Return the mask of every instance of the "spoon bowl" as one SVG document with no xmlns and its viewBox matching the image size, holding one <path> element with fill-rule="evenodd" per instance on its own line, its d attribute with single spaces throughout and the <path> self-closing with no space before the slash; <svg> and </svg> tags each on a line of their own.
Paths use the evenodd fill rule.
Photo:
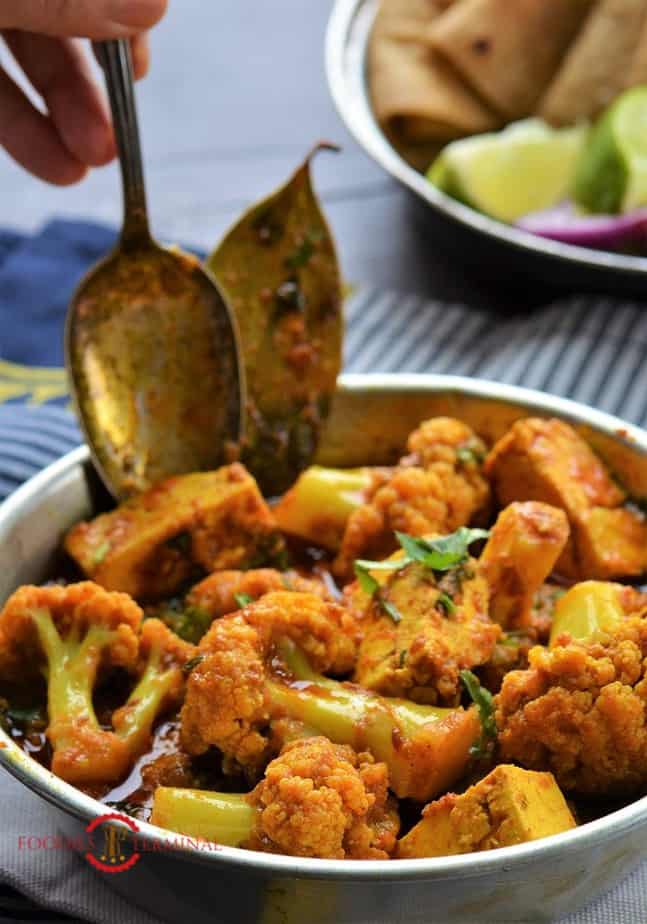
<svg viewBox="0 0 647 924">
<path fill-rule="evenodd" d="M 172 475 L 216 467 L 227 458 L 227 448 L 241 440 L 244 402 L 244 384 L 236 321 L 220 290 L 195 257 L 157 244 L 150 235 L 135 105 L 129 44 L 123 41 L 101 43 L 100 55 L 106 74 L 121 163 L 124 194 L 124 226 L 114 251 L 83 279 L 70 305 L 66 329 L 66 363 L 77 411 L 97 469 L 111 493 L 119 499 Z"/>
</svg>

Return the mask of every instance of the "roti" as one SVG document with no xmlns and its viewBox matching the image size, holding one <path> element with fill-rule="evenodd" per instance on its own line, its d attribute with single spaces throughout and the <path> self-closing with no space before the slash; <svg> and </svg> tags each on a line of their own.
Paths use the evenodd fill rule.
<svg viewBox="0 0 647 924">
<path fill-rule="evenodd" d="M 421 39 L 421 34 L 448 6 L 447 0 L 387 0 L 381 7 L 371 37 L 368 62 L 373 108 L 379 122 L 390 136 L 407 143 L 444 142 L 461 136 L 493 130 L 500 126 L 500 120 L 482 100 L 468 88 L 447 62 Z"/>
<path fill-rule="evenodd" d="M 569 125 L 580 119 L 596 117 L 624 88 L 647 80 L 647 34 L 643 31 L 647 20 L 647 5 L 644 0 L 600 0 L 588 19 L 565 59 L 538 110 L 538 114 L 554 125 Z M 633 58 L 634 63 L 628 80 L 628 67 Z M 642 36 L 642 51 L 636 56 Z"/>
<path fill-rule="evenodd" d="M 591 0 L 461 0 L 429 24 L 426 30 L 426 40 L 462 77 L 477 95 L 508 120 L 518 119 L 531 114 L 554 76 L 564 54 L 580 27 L 591 5 Z"/>
</svg>

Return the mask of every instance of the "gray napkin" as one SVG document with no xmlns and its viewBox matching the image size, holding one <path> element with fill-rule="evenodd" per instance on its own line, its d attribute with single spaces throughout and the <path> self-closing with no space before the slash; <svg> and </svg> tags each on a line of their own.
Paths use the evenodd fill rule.
<svg viewBox="0 0 647 924">
<path fill-rule="evenodd" d="M 463 306 L 425 301 L 417 297 L 364 289 L 348 303 L 345 370 L 355 372 L 430 372 L 469 375 L 537 388 L 579 400 L 643 425 L 647 424 L 647 364 L 642 360 L 647 348 L 647 304 L 627 303 L 613 299 L 575 298 L 561 301 L 533 314 L 494 320 L 491 314 Z M 20 835 L 56 833 L 56 816 L 51 808 L 0 771 L 0 884 L 11 886 L 42 906 L 100 924 L 152 924 L 154 919 L 123 901 L 72 852 L 47 850 L 30 852 L 18 849 Z M 58 453 L 73 446 L 77 439 L 73 426 L 63 427 L 60 408 L 20 408 L 19 412 L 8 407 L 0 408 L 0 491 L 9 489 L 46 463 L 40 441 L 38 456 L 33 453 L 36 432 L 56 432 Z M 647 863 L 612 891 L 582 911 L 565 918 L 560 924 L 636 924 L 647 921 Z M 21 911 L 20 920 L 31 920 L 28 910 Z"/>
</svg>

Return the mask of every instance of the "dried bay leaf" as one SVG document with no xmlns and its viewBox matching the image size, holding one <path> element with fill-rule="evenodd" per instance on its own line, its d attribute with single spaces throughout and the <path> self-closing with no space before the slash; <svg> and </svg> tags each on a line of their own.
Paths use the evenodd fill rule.
<svg viewBox="0 0 647 924">
<path fill-rule="evenodd" d="M 207 260 L 207 267 L 215 276 L 238 318 L 248 391 L 246 430 L 240 458 L 254 474 L 266 496 L 285 491 L 313 458 L 321 430 L 327 416 L 341 362 L 343 327 L 342 313 L 343 291 L 334 242 L 312 186 L 310 165 L 316 151 L 333 146 L 323 144 L 316 147 L 284 186 L 246 212 Z"/>
</svg>

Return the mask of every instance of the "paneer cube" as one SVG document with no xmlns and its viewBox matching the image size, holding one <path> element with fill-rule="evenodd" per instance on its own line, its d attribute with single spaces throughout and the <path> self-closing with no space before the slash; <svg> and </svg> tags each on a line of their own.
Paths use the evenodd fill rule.
<svg viewBox="0 0 647 924">
<path fill-rule="evenodd" d="M 536 595 L 552 571 L 566 545 L 569 535 L 568 519 L 562 509 L 536 501 L 510 503 L 499 515 L 478 563 L 478 571 L 486 578 L 490 595 L 490 617 L 506 629 L 524 628 L 532 623 L 532 611 Z"/>
<path fill-rule="evenodd" d="M 425 807 L 422 819 L 398 844 L 397 858 L 437 857 L 481 851 L 519 844 L 560 833 L 575 827 L 576 822 L 552 774 L 525 770 L 512 765 L 501 764 L 484 778 L 461 795 L 449 794 Z"/>
<path fill-rule="evenodd" d="M 420 703 L 454 706 L 459 704 L 462 691 L 459 671 L 485 664 L 492 655 L 501 630 L 488 616 L 488 588 L 485 579 L 477 573 L 475 559 L 467 559 L 462 565 L 447 572 L 438 581 L 431 571 L 416 562 L 396 572 L 374 571 L 373 576 L 381 585 L 380 595 L 371 598 L 355 584 L 349 591 L 350 604 L 364 630 L 354 678 L 358 684 L 383 695 L 405 697 Z M 396 561 L 402 553 L 395 553 L 390 559 Z"/>
<path fill-rule="evenodd" d="M 275 561 L 282 550 L 282 540 L 271 513 L 251 475 L 239 463 L 214 471 L 173 477 L 128 500 L 115 510 L 74 527 L 66 536 L 65 547 L 87 576 L 106 589 L 125 592 L 140 600 L 151 600 L 171 595 L 191 577 L 225 568 L 241 569 Z"/>
<path fill-rule="evenodd" d="M 626 495 L 610 476 L 602 462 L 583 439 L 567 424 L 561 421 L 529 418 L 516 422 L 507 434 L 494 446 L 485 463 L 485 472 L 490 478 L 498 501 L 505 505 L 514 501 L 537 500 L 562 508 L 567 514 L 571 528 L 571 538 L 559 560 L 557 570 L 566 577 L 573 579 L 596 579 L 605 580 L 641 574 L 647 564 L 647 524 L 641 512 L 625 506 Z"/>
</svg>

